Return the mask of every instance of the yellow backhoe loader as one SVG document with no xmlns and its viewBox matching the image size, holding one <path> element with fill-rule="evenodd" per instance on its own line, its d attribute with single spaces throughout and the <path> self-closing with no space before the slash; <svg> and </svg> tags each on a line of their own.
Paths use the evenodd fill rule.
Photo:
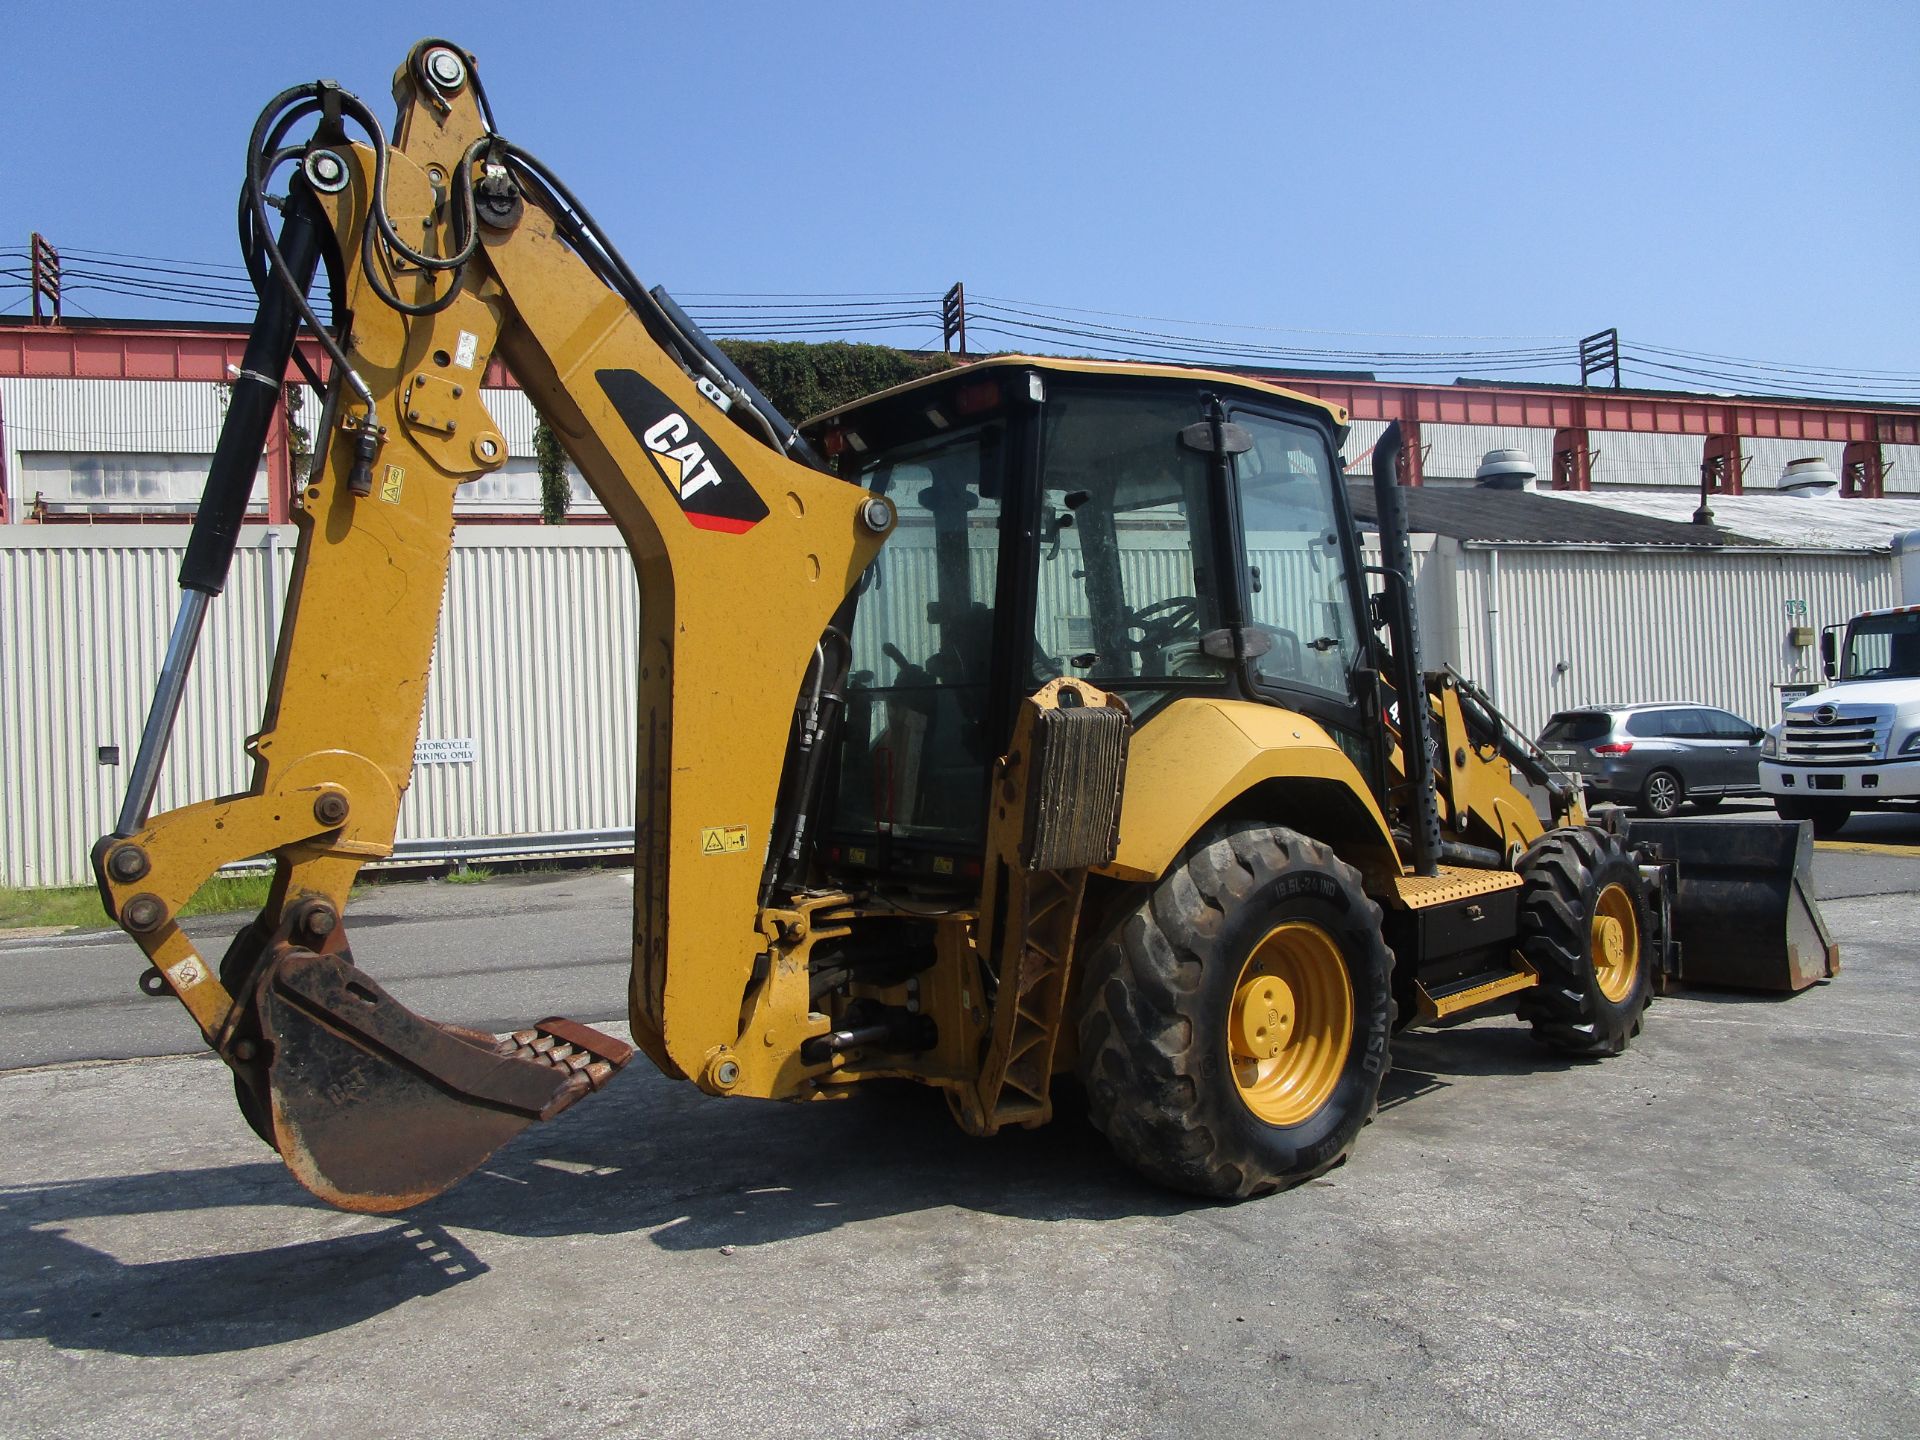
<svg viewBox="0 0 1920 1440">
<path fill-rule="evenodd" d="M 1795 826 L 1722 872 L 1671 836 L 1590 822 L 1580 797 L 1462 676 L 1420 671 L 1394 432 L 1375 451 L 1382 559 L 1370 565 L 1344 491 L 1340 409 L 1237 376 L 1160 366 L 1003 356 L 870 398 L 795 430 L 663 293 L 647 291 L 559 177 L 496 130 L 472 55 L 429 40 L 397 72 L 393 139 L 361 100 L 325 81 L 277 96 L 251 136 L 242 241 L 261 301 L 180 577 L 185 594 L 118 825 L 93 852 L 105 908 L 149 957 L 148 988 L 177 996 L 234 1075 L 244 1115 L 314 1193 L 353 1210 L 393 1211 L 443 1191 L 517 1131 L 603 1086 L 631 1053 L 620 1039 L 556 1018 L 501 1039 L 416 1016 L 354 963 L 345 908 L 356 872 L 389 853 L 409 778 L 461 485 L 500 468 L 508 446 L 480 399 L 486 367 L 498 356 L 555 430 L 629 546 L 641 588 L 631 1033 L 657 1067 L 714 1095 L 828 1101 L 882 1076 L 937 1086 L 969 1133 L 1047 1122 L 1055 1077 L 1078 1073 L 1094 1119 L 1127 1162 L 1171 1185 L 1214 1197 L 1257 1196 L 1340 1163 L 1374 1109 L 1395 1026 L 1514 1006 L 1554 1050 L 1603 1057 L 1628 1045 L 1657 986 L 1685 971 L 1668 912 L 1757 925 L 1731 966 L 1708 937 L 1689 944 L 1722 982 L 1800 989 L 1838 965 L 1804 885 L 1807 837 Z M 318 453 L 298 497 L 298 550 L 248 791 L 148 815 L 202 617 L 223 585 L 266 430 L 304 325 L 326 356 Z M 269 902 L 217 962 L 197 952 L 175 918 L 220 865 L 265 854 L 276 864 Z M 323 270 L 331 292 L 325 323 L 306 297 Z"/>
</svg>

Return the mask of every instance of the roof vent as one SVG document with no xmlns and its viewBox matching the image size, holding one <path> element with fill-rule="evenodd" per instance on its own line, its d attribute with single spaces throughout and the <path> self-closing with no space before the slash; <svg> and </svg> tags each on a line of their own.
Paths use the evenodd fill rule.
<svg viewBox="0 0 1920 1440">
<path fill-rule="evenodd" d="M 1501 448 L 1486 452 L 1475 476 L 1476 482 L 1483 488 L 1499 490 L 1531 490 L 1536 488 L 1537 470 L 1522 448 Z"/>
<path fill-rule="evenodd" d="M 1789 461 L 1776 487 L 1780 493 L 1814 499 L 1828 497 L 1837 492 L 1840 481 L 1826 459 L 1819 457 L 1806 457 Z"/>
</svg>

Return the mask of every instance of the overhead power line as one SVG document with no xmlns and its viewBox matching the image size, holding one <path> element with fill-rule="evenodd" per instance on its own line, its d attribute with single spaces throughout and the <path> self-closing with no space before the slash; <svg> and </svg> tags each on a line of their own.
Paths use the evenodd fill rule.
<svg viewBox="0 0 1920 1440">
<path fill-rule="evenodd" d="M 1255 332 L 1314 335 L 1345 338 L 1367 338 L 1460 341 L 1512 341 L 1523 340 L 1571 342 L 1580 338 L 1573 335 L 1460 335 L 1393 332 L 1350 331 L 1219 321 L 1196 321 L 1152 315 L 1065 306 L 1051 306 L 1050 309 L 1066 313 L 1143 321 L 1149 323 L 1178 325 L 1190 328 L 1227 329 Z M 972 299 L 1014 306 L 1034 305 L 1038 303 L 1010 298 L 975 294 Z"/>
<path fill-rule="evenodd" d="M 1054 304 L 972 292 L 966 298 L 969 333 L 1017 349 L 1264 369 L 1360 369 L 1391 378 L 1457 377 L 1579 380 L 1579 338 L 1574 336 L 1352 331 L 1231 321 L 1184 319 L 1137 311 Z M 941 290 L 879 292 L 685 291 L 675 296 L 698 323 L 724 338 L 782 340 L 836 338 L 922 347 L 942 332 Z M 1798 363 L 1746 358 L 1622 337 L 1620 367 L 1654 388 L 1672 385 L 1861 400 L 1920 401 L 1920 372 Z M 61 288 L 63 295 L 103 295 L 225 316 L 251 313 L 257 302 L 244 266 L 103 249 L 65 248 Z M 11 296 L 31 287 L 33 254 L 24 247 L 0 247 L 0 295 Z M 1397 342 L 1386 345 L 1307 343 L 1286 338 Z"/>
</svg>

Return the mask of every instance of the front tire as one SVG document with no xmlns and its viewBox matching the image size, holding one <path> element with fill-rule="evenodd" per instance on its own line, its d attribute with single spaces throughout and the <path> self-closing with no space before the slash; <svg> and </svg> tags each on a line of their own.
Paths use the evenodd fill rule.
<svg viewBox="0 0 1920 1440">
<path fill-rule="evenodd" d="M 1129 1165 L 1166 1186 L 1215 1198 L 1241 1198 L 1268 1193 L 1316 1177 L 1343 1161 L 1376 1106 L 1392 1028 L 1391 957 L 1381 935 L 1379 910 L 1365 894 L 1358 874 L 1323 845 L 1289 830 L 1242 823 L 1204 835 L 1095 948 L 1086 970 L 1079 1017 L 1080 1073 L 1095 1124 Z"/>
<path fill-rule="evenodd" d="M 1601 1057 L 1619 1054 L 1642 1029 L 1644 1012 L 1651 999 L 1654 953 L 1650 907 L 1638 866 L 1619 838 L 1591 828 L 1566 828 L 1546 833 L 1521 859 L 1520 953 L 1539 974 L 1540 986 L 1522 993 L 1517 1009 L 1521 1018 L 1531 1022 L 1536 1040 L 1565 1055 Z"/>
</svg>

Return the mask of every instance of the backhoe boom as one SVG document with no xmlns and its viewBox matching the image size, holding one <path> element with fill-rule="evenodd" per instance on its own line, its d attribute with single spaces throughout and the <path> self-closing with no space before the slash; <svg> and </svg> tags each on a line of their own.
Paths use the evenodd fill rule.
<svg viewBox="0 0 1920 1440">
<path fill-rule="evenodd" d="M 341 284 L 335 359 L 318 459 L 297 503 L 298 547 L 249 792 L 146 818 L 144 795 L 131 794 L 119 831 L 95 848 L 103 899 L 239 1077 L 250 1116 L 309 1184 L 341 1203 L 391 1207 L 452 1183 L 519 1125 L 574 1097 L 585 1069 L 625 1059 L 619 1043 L 576 1033 L 573 1055 L 592 1055 L 554 1091 L 555 1069 L 413 1017 L 353 966 L 343 916 L 358 869 L 390 853 L 413 757 L 449 563 L 456 489 L 505 463 L 507 444 L 480 399 L 483 376 L 498 354 L 553 427 L 631 549 L 641 588 L 638 705 L 641 754 L 631 1008 L 636 1040 L 663 1069 L 725 1092 L 791 1093 L 801 1040 L 828 1029 L 802 992 L 759 1016 L 767 1036 L 742 1044 L 741 1012 L 760 953 L 759 898 L 795 704 L 822 633 L 892 526 L 891 508 L 853 486 L 789 459 L 728 415 L 726 389 L 667 349 L 632 301 L 591 264 L 581 225 L 533 163 L 490 130 L 470 57 L 434 41 L 417 49 L 395 79 L 401 112 L 389 147 L 358 103 L 323 84 L 288 92 L 260 128 L 277 136 L 311 110 L 322 117 L 291 182 L 286 236 L 268 251 L 261 328 L 272 375 L 241 378 L 276 395 L 293 334 L 288 284 L 301 287 L 320 247 L 297 238 L 316 216 Z M 223 571 L 246 494 L 264 433 L 251 405 L 234 404 L 189 555 L 190 612 Z M 276 860 L 271 900 L 216 970 L 174 923 L 181 905 L 220 865 L 264 852 Z M 344 1160 L 315 1137 L 355 1125 L 396 1133 L 392 1113 L 373 1125 L 338 1095 L 368 1094 L 406 1114 L 432 1109 L 434 1134 L 470 1132 L 471 1144 L 406 1176 L 408 1146 L 388 1144 L 384 1169 Z M 163 692 L 150 725 L 147 795 L 176 700 Z M 372 130 L 365 143 L 347 144 L 342 115 Z"/>
</svg>

